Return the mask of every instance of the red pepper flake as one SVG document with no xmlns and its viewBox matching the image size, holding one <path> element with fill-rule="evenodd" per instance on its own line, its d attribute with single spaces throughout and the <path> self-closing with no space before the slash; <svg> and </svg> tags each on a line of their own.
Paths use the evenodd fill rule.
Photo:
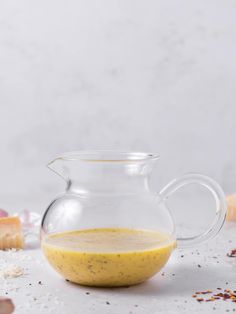
<svg viewBox="0 0 236 314">
<path fill-rule="evenodd" d="M 208 302 L 212 301 L 221 300 L 225 301 L 229 300 L 236 303 L 236 290 L 234 291 L 233 291 L 229 289 L 225 289 L 224 292 L 215 293 L 210 290 L 194 292 L 196 293 L 191 296 L 197 299 L 196 300 L 199 302 L 203 302 L 202 301 Z M 209 298 L 205 299 L 201 298 L 196 298 L 198 294 L 199 295 L 204 295 L 207 294 L 212 294 Z M 217 288 L 217 290 L 222 290 L 221 288 Z"/>
<path fill-rule="evenodd" d="M 224 293 L 224 298 L 229 299 L 230 297 L 230 295 L 226 293 Z"/>
<path fill-rule="evenodd" d="M 212 293 L 212 291 L 211 290 L 208 290 L 204 291 L 199 291 L 194 293 L 197 294 L 204 294 L 202 295 Z"/>
</svg>

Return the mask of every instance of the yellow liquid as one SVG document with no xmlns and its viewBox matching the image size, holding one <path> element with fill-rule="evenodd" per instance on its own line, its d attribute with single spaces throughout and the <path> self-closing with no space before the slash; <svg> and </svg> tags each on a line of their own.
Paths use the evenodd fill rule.
<svg viewBox="0 0 236 314">
<path fill-rule="evenodd" d="M 135 284 L 142 282 L 156 274 L 166 263 L 175 245 L 175 241 L 171 237 L 166 234 L 154 231 L 130 229 L 118 228 L 102 228 L 100 229 L 89 229 L 77 231 L 53 234 L 46 237 L 42 243 L 42 248 L 45 255 L 52 266 L 65 278 L 73 282 L 84 285 L 97 286 L 123 286 Z"/>
</svg>

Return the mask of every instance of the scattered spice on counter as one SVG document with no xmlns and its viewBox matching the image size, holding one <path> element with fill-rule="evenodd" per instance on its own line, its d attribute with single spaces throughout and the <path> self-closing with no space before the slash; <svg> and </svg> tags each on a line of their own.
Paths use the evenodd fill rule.
<svg viewBox="0 0 236 314">
<path fill-rule="evenodd" d="M 230 300 L 236 303 L 236 291 L 233 291 L 229 289 L 226 289 L 222 292 L 213 292 L 212 290 L 200 291 L 196 292 L 191 296 L 194 298 L 199 302 L 203 302 L 203 301 L 207 302 L 219 300 L 225 300 L 223 301 Z M 206 299 L 197 297 L 196 299 L 197 295 L 205 295 L 207 294 L 211 294 L 211 296 Z M 221 288 L 217 288 L 217 290 L 222 290 Z"/>
<path fill-rule="evenodd" d="M 42 285 L 42 282 L 40 281 L 37 282 L 39 283 L 37 284 Z"/>
<path fill-rule="evenodd" d="M 205 300 L 206 302 L 210 302 L 215 300 L 216 299 L 212 297 L 210 298 Z"/>
<path fill-rule="evenodd" d="M 198 294 L 204 294 L 202 295 L 212 293 L 212 291 L 211 290 L 207 290 L 205 291 L 201 291 L 195 292 L 196 296 Z"/>
<path fill-rule="evenodd" d="M 196 265 L 199 267 L 197 268 L 201 268 L 201 265 L 200 264 Z"/>
<path fill-rule="evenodd" d="M 232 249 L 230 253 L 227 253 L 227 256 L 230 257 L 236 257 L 236 249 L 233 249 L 233 251 Z"/>
<path fill-rule="evenodd" d="M 185 257 L 183 256 L 185 255 L 181 255 L 181 258 Z"/>
<path fill-rule="evenodd" d="M 90 292 L 86 292 L 86 295 L 90 295 Z"/>
<path fill-rule="evenodd" d="M 110 305 L 110 302 L 106 301 L 106 304 L 109 305 Z"/>
</svg>

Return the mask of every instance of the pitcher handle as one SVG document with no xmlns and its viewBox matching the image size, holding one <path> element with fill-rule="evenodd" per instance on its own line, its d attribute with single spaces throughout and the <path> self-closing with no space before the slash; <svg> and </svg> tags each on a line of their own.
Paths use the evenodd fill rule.
<svg viewBox="0 0 236 314">
<path fill-rule="evenodd" d="M 225 220 L 226 212 L 226 202 L 224 193 L 222 189 L 216 181 L 207 176 L 199 174 L 186 174 L 178 178 L 173 180 L 162 189 L 159 194 L 164 201 L 172 194 L 176 191 L 185 186 L 189 184 L 199 184 L 203 186 L 209 190 L 213 196 L 215 200 L 216 206 L 216 214 L 214 220 L 210 226 L 209 229 L 200 234 L 196 236 L 190 237 L 183 237 L 177 238 L 177 247 L 182 248 L 187 247 L 191 247 L 211 238 L 215 236 L 219 232 L 222 227 Z"/>
</svg>

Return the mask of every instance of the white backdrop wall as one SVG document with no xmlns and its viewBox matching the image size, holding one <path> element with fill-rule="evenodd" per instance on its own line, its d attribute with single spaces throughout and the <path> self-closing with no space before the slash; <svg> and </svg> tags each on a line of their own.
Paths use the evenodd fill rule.
<svg viewBox="0 0 236 314">
<path fill-rule="evenodd" d="M 227 192 L 236 190 L 236 151 L 235 147 L 236 125 L 236 2 L 232 0 L 183 0 L 179 1 L 171 0 L 109 0 L 33 1 L 0 1 L 0 187 L 0 197 L 3 205 L 10 199 L 18 200 L 21 207 L 29 205 L 29 199 L 39 199 L 39 208 L 63 187 L 59 180 L 45 168 L 45 164 L 56 154 L 64 151 L 90 149 L 112 149 L 160 152 L 161 158 L 155 172 L 155 183 L 158 188 L 175 176 L 187 171 L 198 171 L 212 176 L 221 183 Z"/>
</svg>

